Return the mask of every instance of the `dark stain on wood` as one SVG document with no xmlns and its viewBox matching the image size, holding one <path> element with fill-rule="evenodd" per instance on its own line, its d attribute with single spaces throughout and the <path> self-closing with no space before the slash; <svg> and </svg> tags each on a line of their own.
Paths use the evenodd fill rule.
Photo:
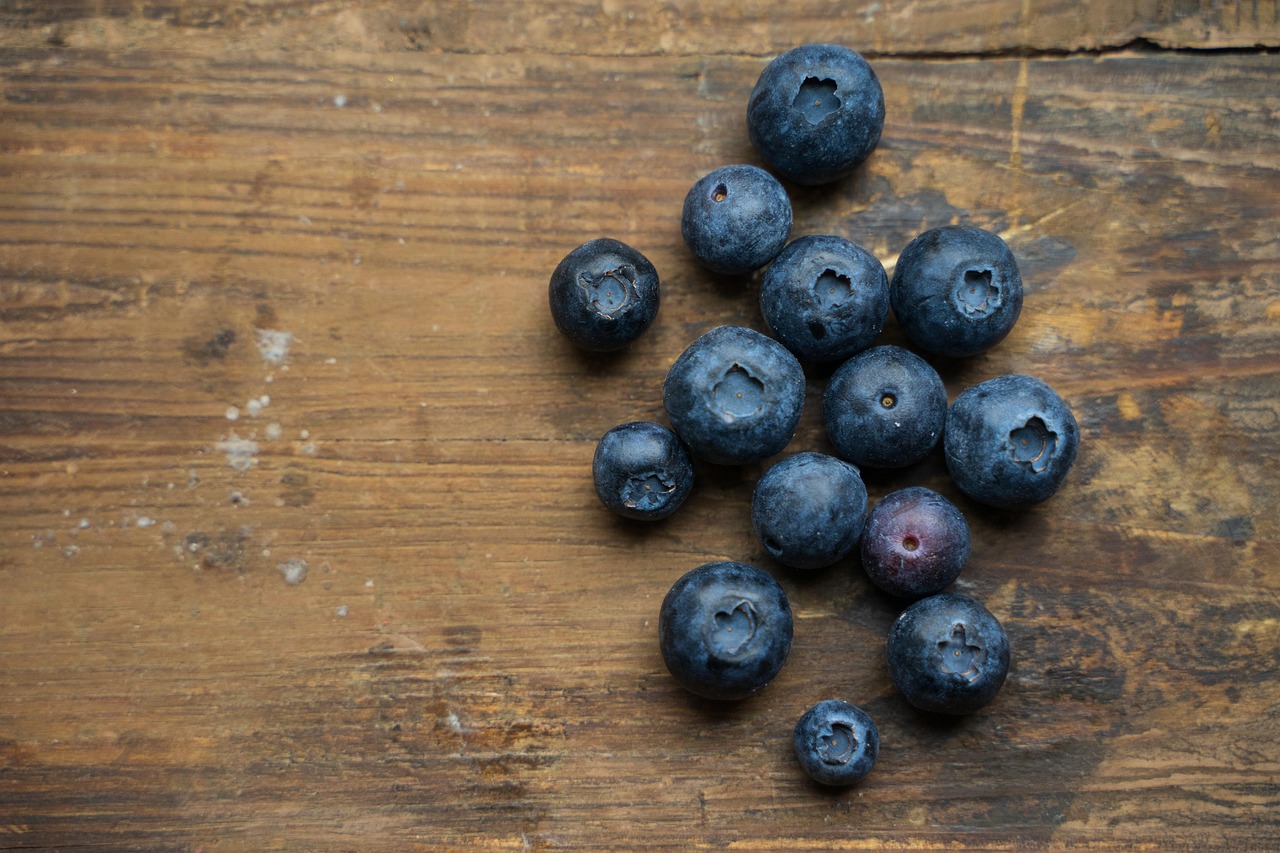
<svg viewBox="0 0 1280 853">
<path fill-rule="evenodd" d="M 281 499 L 285 505 L 295 507 L 305 507 L 310 505 L 317 495 L 311 484 L 309 475 L 301 471 L 289 471 L 280 476 L 280 485 L 284 487 L 281 492 Z"/>
<path fill-rule="evenodd" d="M 184 342 L 183 351 L 186 357 L 197 364 L 204 365 L 225 359 L 232 346 L 236 343 L 237 337 L 235 330 L 230 328 L 224 328 L 206 339 L 194 338 L 189 338 Z"/>
<path fill-rule="evenodd" d="M 247 570 L 246 555 L 246 547 L 251 531 L 246 527 L 242 526 L 231 529 L 220 529 L 211 534 L 203 531 L 192 531 L 184 536 L 181 547 L 188 553 L 195 556 L 205 568 L 226 570 L 242 573 Z"/>
</svg>

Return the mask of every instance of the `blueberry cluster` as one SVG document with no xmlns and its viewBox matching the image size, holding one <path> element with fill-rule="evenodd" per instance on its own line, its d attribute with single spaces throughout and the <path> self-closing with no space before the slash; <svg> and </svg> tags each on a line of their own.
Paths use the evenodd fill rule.
<svg viewBox="0 0 1280 853">
<path fill-rule="evenodd" d="M 778 563 L 800 571 L 821 570 L 856 552 L 871 584 L 907 603 L 887 635 L 888 674 L 907 702 L 930 713 L 973 713 L 994 699 L 1009 670 L 1009 641 L 999 621 L 978 600 L 945 591 L 966 565 L 971 547 L 968 525 L 957 506 L 928 488 L 913 486 L 888 493 L 870 511 L 861 469 L 904 469 L 942 445 L 948 472 L 959 490 L 979 504 L 1014 510 L 1044 501 L 1059 489 L 1075 461 L 1079 426 L 1064 401 L 1042 380 L 1019 374 L 1000 376 L 962 391 L 949 406 L 943 381 L 925 357 L 898 346 L 873 346 L 891 311 L 913 346 L 927 356 L 960 358 L 986 351 L 1007 337 L 1023 308 L 1023 287 L 1015 257 L 999 235 L 969 226 L 938 226 L 915 237 L 900 254 L 891 278 L 869 251 L 837 235 L 806 235 L 789 242 L 793 211 L 785 188 L 769 171 L 746 164 L 715 169 L 691 186 L 680 219 L 685 243 L 702 266 L 719 275 L 746 275 L 767 265 L 758 298 L 770 336 L 749 328 L 720 325 L 693 341 L 668 370 L 661 394 L 671 428 L 652 422 L 627 422 L 608 431 L 596 447 L 592 473 L 600 502 L 623 517 L 654 522 L 676 512 L 693 489 L 693 457 L 714 465 L 749 465 L 783 452 L 796 433 L 805 395 L 805 365 L 835 365 L 823 395 L 823 421 L 835 455 L 800 451 L 773 464 L 756 483 L 749 517 L 761 545 Z M 795 184 L 815 185 L 845 177 L 876 148 L 884 123 L 884 98 L 875 73 L 859 54 L 839 45 L 809 44 L 781 54 L 766 67 L 749 99 L 748 134 L 768 166 Z M 713 700 L 740 700 L 763 688 L 784 666 L 795 627 L 786 592 L 768 572 L 741 562 L 712 562 L 689 571 L 666 594 L 659 615 L 659 645 L 670 675 L 692 693 Z M 659 275 L 640 251 L 603 237 L 569 252 L 550 277 L 550 306 L 557 328 L 574 343 L 592 352 L 623 348 L 650 327 L 659 309 Z M 880 745 L 875 723 L 861 708 L 831 698 L 811 706 L 794 728 L 794 749 L 804 772 L 823 785 L 852 785 L 870 772 Z"/>
</svg>

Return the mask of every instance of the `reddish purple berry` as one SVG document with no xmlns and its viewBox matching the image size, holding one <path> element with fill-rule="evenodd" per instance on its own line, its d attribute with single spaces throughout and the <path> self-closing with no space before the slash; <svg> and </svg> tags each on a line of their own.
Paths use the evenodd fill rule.
<svg viewBox="0 0 1280 853">
<path fill-rule="evenodd" d="M 954 581 L 965 565 L 970 553 L 970 535 L 964 517 L 954 505 L 941 495 L 926 488 L 915 486 L 891 493 L 883 498 L 869 514 L 863 533 L 861 552 L 864 571 L 874 584 L 888 594 L 914 600 L 938 593 Z"/>
</svg>

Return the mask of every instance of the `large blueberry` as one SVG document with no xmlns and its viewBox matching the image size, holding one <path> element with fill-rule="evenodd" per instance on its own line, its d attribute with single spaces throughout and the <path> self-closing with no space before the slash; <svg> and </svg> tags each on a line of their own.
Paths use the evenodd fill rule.
<svg viewBox="0 0 1280 853">
<path fill-rule="evenodd" d="M 793 437 L 799 422 L 805 391 L 804 372 L 795 357 L 781 344 L 754 330 L 736 326 L 718 326 L 698 338 L 677 358 L 668 373 L 663 386 L 663 400 L 673 429 L 697 456 L 715 464 L 749 464 L 780 452 Z"/>
<path fill-rule="evenodd" d="M 891 595 L 914 600 L 940 592 L 959 576 L 969 557 L 971 544 L 968 525 L 957 507 L 940 494 L 922 486 L 912 486 L 888 494 L 878 502 L 867 518 L 861 542 L 862 566 L 869 579 L 880 589 Z"/>
<path fill-rule="evenodd" d="M 1021 508 L 1046 500 L 1058 490 L 1072 467 L 1079 449 L 1079 433 L 1076 419 L 1062 398 L 1041 380 L 1026 375 L 1014 374 L 994 378 L 961 392 L 947 412 L 943 445 L 947 467 L 955 484 L 972 499 L 995 507 Z"/>
<path fill-rule="evenodd" d="M 839 455 L 861 466 L 877 468 L 896 468 L 908 466 L 921 459 L 935 446 L 943 430 L 947 409 L 945 386 L 935 370 L 920 357 L 900 347 L 885 345 L 866 350 L 850 359 L 833 374 L 824 393 L 823 416 L 828 435 Z"/>
<path fill-rule="evenodd" d="M 729 700 L 742 699 L 766 685 L 780 671 L 789 653 L 793 635 L 793 615 L 784 590 L 767 572 L 741 562 L 708 563 L 686 573 L 671 587 L 662 604 L 659 617 L 660 648 L 666 666 L 674 678 L 689 691 L 708 699 Z"/>
<path fill-rule="evenodd" d="M 1006 633 L 996 617 L 974 598 L 950 593 L 941 593 L 918 601 L 902 612 L 890 628 L 887 644 L 887 660 L 891 679 L 907 701 L 921 710 L 940 713 L 963 714 L 978 710 L 993 699 L 1004 682 L 1009 668 L 1010 654 Z"/>
<path fill-rule="evenodd" d="M 766 161 L 787 178 L 803 185 L 823 184 L 847 175 L 873 151 L 880 139 L 886 114 L 882 88 L 871 66 L 855 51 L 836 44 L 806 44 L 779 55 L 764 69 L 750 97 L 746 120 L 749 136 Z"/>
<path fill-rule="evenodd" d="M 620 349 L 632 342 L 652 324 L 659 309 L 659 277 L 652 263 L 637 250 L 615 239 L 599 238 L 588 242 L 570 252 L 556 267 L 550 279 L 549 298 L 552 317 L 559 331 L 575 344 L 586 350 L 600 352 Z"/>
<path fill-rule="evenodd" d="M 954 225 L 931 229 L 914 238 L 899 256 L 890 287 L 891 303 L 895 316 L 911 341 L 926 352 L 951 357 L 967 357 L 986 350 L 1005 339 L 1017 320 L 1023 303 L 1023 285 L 1015 258 L 1004 240 L 994 233 L 974 227 Z"/>
<path fill-rule="evenodd" d="M 832 456 L 814 452 L 801 452 L 785 458 L 774 464 L 760 479 L 753 494 L 751 517 L 755 533 L 768 552 L 781 563 L 797 569 L 816 569 L 831 566 L 854 548 L 862 531 L 867 507 L 867 491 L 857 468 Z"/>
<path fill-rule="evenodd" d="M 613 427 L 602 437 L 595 450 L 592 469 L 595 488 L 598 496 L 605 506 L 622 516 L 640 520 L 657 520 L 667 517 L 682 505 L 692 489 L 694 474 L 689 454 L 676 435 L 666 427 L 653 422 L 630 422 Z"/>
<path fill-rule="evenodd" d="M 796 724 L 793 735 L 793 747 L 800 765 L 809 777 L 822 784 L 832 786 L 848 786 L 857 783 L 871 771 L 878 755 L 879 743 L 878 729 L 870 716 L 862 709 L 840 700 L 829 699 L 819 702 L 806 711 Z"/>
<path fill-rule="evenodd" d="M 889 284 L 883 265 L 870 252 L 842 237 L 829 235 L 809 235 L 794 240 L 780 253 L 766 273 L 761 286 L 760 305 L 765 322 L 780 341 L 803 361 L 820 362 L 840 361 L 868 347 L 884 327 L 889 308 Z"/>
<path fill-rule="evenodd" d="M 792 208 L 785 190 L 776 178 L 758 167 L 747 165 L 729 165 L 714 170 L 693 184 L 685 199 L 682 216 L 682 234 L 686 244 L 700 263 L 714 272 L 730 275 L 744 274 L 755 270 L 772 260 L 786 244 L 792 223 Z"/>
</svg>

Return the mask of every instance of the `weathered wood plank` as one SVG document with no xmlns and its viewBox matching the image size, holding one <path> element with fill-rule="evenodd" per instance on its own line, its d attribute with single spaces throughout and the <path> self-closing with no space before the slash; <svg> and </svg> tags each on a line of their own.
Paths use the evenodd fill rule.
<svg viewBox="0 0 1280 853">
<path fill-rule="evenodd" d="M 293 849 L 745 846 L 760 848 L 901 845 L 1264 848 L 1276 838 L 1280 801 L 1280 499 L 1280 259 L 1275 250 L 1280 148 L 1275 56 L 1129 53 L 1103 57 L 877 60 L 890 109 L 883 145 L 850 183 L 795 194 L 797 233 L 834 230 L 866 244 L 888 262 L 923 227 L 962 220 L 1006 233 L 1030 288 L 1023 320 L 1001 347 L 969 363 L 940 365 L 951 390 L 1013 369 L 1044 376 L 1072 402 L 1085 433 L 1081 461 L 1063 494 L 1027 514 L 991 513 L 961 501 L 974 529 L 974 558 L 961 583 L 1006 621 L 1016 653 L 1009 685 L 988 712 L 948 725 L 911 712 L 891 689 L 881 656 L 894 609 L 850 564 L 808 580 L 771 565 L 751 534 L 747 507 L 759 471 L 700 467 L 698 491 L 678 516 L 647 530 L 607 517 L 586 474 L 597 436 L 622 419 L 662 418 L 660 384 L 670 362 L 697 333 L 722 321 L 760 325 L 752 283 L 715 282 L 697 270 L 679 241 L 678 206 L 693 178 L 724 161 L 752 160 L 741 112 L 767 49 L 743 49 L 741 21 L 688 15 L 673 47 L 651 31 L 624 65 L 608 54 L 630 30 L 600 28 L 587 56 L 549 45 L 573 21 L 564 6 L 497 51 L 486 18 L 441 5 L 453 47 L 375 52 L 380 30 L 331 54 L 266 50 L 341 23 L 340 39 L 399 5 L 236 4 L 129 7 L 61 4 L 65 46 L 41 46 L 30 28 L 5 31 L 0 145 L 0 848 Z M 799 617 L 794 655 L 773 686 L 732 709 L 689 700 L 665 674 L 655 643 L 657 603 L 680 572 L 716 557 L 758 561 L 780 576 Z M 545 308 L 545 278 L 566 249 L 602 232 L 627 239 L 655 260 L 666 288 L 658 325 L 627 354 L 585 360 L 556 337 Z M 808 703 L 835 693 L 865 705 L 879 721 L 886 749 L 874 774 L 854 791 L 822 793 L 803 779 L 788 751 L 792 723 Z M 867 475 L 873 498 L 910 481 L 954 495 L 937 455 L 901 475 Z M 828 449 L 818 414 L 823 377 L 814 375 L 795 449 Z M 825 11 L 813 4 L 767 32 L 791 39 Z M 995 49 L 915 44 L 889 33 L 885 53 Z M 260 32 L 218 58 L 227 28 Z M 306 580 L 290 586 L 278 566 L 305 559 Z M 119 50 L 137 30 L 157 49 Z M 729 33 L 722 52 L 698 42 Z"/>
<path fill-rule="evenodd" d="M 334 0 L 42 0 L 38 3 L 9 0 L 0 4 L 0 23 L 59 46 L 137 49 L 181 31 L 224 33 L 237 42 L 230 49 L 357 47 L 362 50 L 467 53 L 535 53 L 572 56 L 695 55 L 770 55 L 805 41 L 837 41 L 874 54 L 1106 50 L 1142 41 L 1173 48 L 1249 48 L 1280 43 L 1280 5 L 1274 0 L 1218 3 L 1151 0 L 978 0 L 960 8 L 946 0 L 922 0 L 904 6 L 868 0 L 789 3 L 784 11 L 768 0 L 743 0 L 732 5 L 693 0 L 657 4 L 635 0 L 529 3 L 512 0 L 372 0 L 358 4 Z"/>
</svg>

